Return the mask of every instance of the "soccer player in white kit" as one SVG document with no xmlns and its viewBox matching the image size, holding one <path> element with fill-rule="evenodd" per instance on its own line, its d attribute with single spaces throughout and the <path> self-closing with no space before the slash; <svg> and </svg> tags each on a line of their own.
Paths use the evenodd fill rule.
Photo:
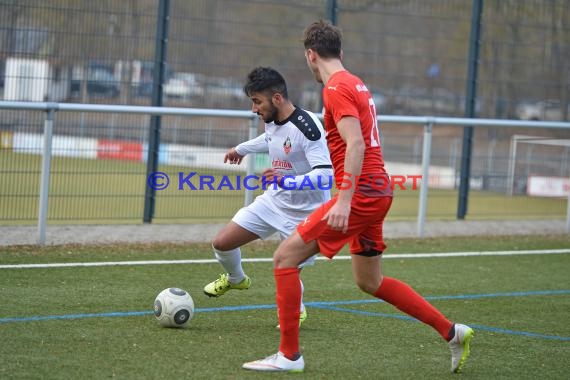
<svg viewBox="0 0 570 380">
<path fill-rule="evenodd" d="M 287 238 L 308 215 L 323 203 L 330 199 L 330 187 L 332 183 L 332 166 L 322 125 L 315 115 L 294 105 L 288 98 L 286 82 L 282 76 L 273 68 L 259 67 L 249 72 L 243 92 L 252 100 L 252 111 L 260 116 L 265 123 L 265 133 L 228 150 L 223 161 L 239 165 L 247 154 L 258 153 L 268 153 L 273 167 L 264 171 L 262 177 L 267 189 L 264 193 L 256 198 L 253 203 L 239 210 L 228 224 L 214 237 L 213 246 L 215 256 L 226 271 L 218 279 L 204 286 L 204 294 L 217 298 L 232 289 L 245 290 L 251 286 L 251 279 L 245 274 L 241 264 L 241 246 L 257 239 L 265 239 L 278 232 L 282 241 Z M 303 302 L 301 302 L 300 324 L 306 319 L 307 315 Z M 299 268 L 314 262 L 315 255 L 301 264 Z"/>
</svg>

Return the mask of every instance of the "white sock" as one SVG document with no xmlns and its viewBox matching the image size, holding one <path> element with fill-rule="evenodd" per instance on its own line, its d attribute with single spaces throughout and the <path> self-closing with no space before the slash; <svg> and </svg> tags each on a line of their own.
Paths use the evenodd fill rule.
<svg viewBox="0 0 570 380">
<path fill-rule="evenodd" d="M 229 275 L 229 282 L 236 284 L 240 282 L 245 278 L 245 274 L 242 267 L 241 262 L 241 251 L 239 247 L 235 249 L 227 251 L 223 251 L 213 248 L 216 258 L 226 271 Z"/>
<path fill-rule="evenodd" d="M 300 278 L 301 292 L 301 297 L 300 310 L 301 314 L 305 309 L 305 306 L 303 302 L 304 285 L 301 279 Z"/>
</svg>

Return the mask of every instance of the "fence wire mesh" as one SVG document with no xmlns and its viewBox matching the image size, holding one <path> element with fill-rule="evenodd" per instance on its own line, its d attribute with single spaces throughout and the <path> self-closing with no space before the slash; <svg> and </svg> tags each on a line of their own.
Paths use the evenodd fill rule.
<svg viewBox="0 0 570 380">
<path fill-rule="evenodd" d="M 365 80 L 382 115 L 464 116 L 465 111 L 469 37 L 472 20 L 471 2 L 460 0 L 342 0 L 334 1 L 314 0 L 170 0 L 165 75 L 160 91 L 165 106 L 247 110 L 251 105 L 241 89 L 246 75 L 254 66 L 272 66 L 284 74 L 293 103 L 310 110 L 321 111 L 320 88 L 307 70 L 301 42 L 303 29 L 315 20 L 328 17 L 335 3 L 337 25 L 343 30 L 345 65 Z M 133 105 L 151 105 L 159 18 L 157 0 L 96 1 L 78 0 L 0 0 L 0 99 Z M 570 51 L 570 2 L 563 0 L 485 0 L 483 9 L 475 116 L 488 118 L 569 121 Z M 147 115 L 76 113 L 57 113 L 53 134 L 70 144 L 68 155 L 54 160 L 50 220 L 140 220 L 150 119 Z M 15 144 L 36 144 L 43 128 L 43 115 L 37 112 L 0 110 L 0 148 L 2 173 L 0 222 L 33 221 L 37 212 L 38 153 L 27 158 L 16 153 Z M 224 118 L 163 116 L 161 122 L 161 154 L 198 146 L 218 152 L 247 139 L 248 121 Z M 512 135 L 522 133 L 514 129 L 476 128 L 471 179 L 477 190 L 500 194 L 506 191 Z M 529 175 L 569 177 L 569 146 L 521 146 L 515 161 L 515 194 L 525 194 Z M 173 194 L 160 193 L 155 217 L 160 220 L 179 220 L 189 216 L 228 218 L 241 204 L 239 197 L 217 194 L 203 198 L 187 194 L 197 202 L 187 209 L 178 208 Z M 411 125 L 381 125 L 386 159 L 399 164 L 417 165 L 421 159 L 421 128 Z M 449 168 L 454 183 L 460 163 L 462 133 L 458 128 L 435 127 L 434 131 L 432 165 Z M 93 161 L 102 147 L 87 148 L 89 140 L 108 147 L 117 143 L 122 155 Z M 540 129 L 522 132 L 543 138 L 570 139 L 569 131 Z M 127 172 L 131 185 L 104 185 Z M 448 192 L 430 194 L 436 200 L 456 197 L 455 187 Z M 395 217 L 413 217 L 412 205 L 409 212 L 395 210 Z M 480 210 L 481 217 L 493 217 L 494 210 Z M 548 217 L 551 211 L 537 211 L 537 216 Z M 470 216 L 478 213 L 477 207 L 470 207 Z M 454 216 L 453 206 L 443 217 Z M 222 198 L 232 200 L 228 205 L 218 202 Z M 564 210 L 563 204 L 555 203 L 554 209 Z M 187 170 L 187 165 L 168 170 Z M 126 212 L 112 202 L 128 207 Z M 259 157 L 258 167 L 267 163 Z"/>
</svg>

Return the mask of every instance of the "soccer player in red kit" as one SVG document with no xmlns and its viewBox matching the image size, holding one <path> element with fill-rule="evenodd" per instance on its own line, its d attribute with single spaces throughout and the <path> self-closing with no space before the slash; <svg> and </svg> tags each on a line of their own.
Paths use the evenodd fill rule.
<svg viewBox="0 0 570 380">
<path fill-rule="evenodd" d="M 318 82 L 323 83 L 324 126 L 338 190 L 336 195 L 307 217 L 287 239 L 281 243 L 274 254 L 274 275 L 276 283 L 276 299 L 281 330 L 279 352 L 264 359 L 243 364 L 243 368 L 253 370 L 299 372 L 304 370 L 304 361 L 299 348 L 299 309 L 301 293 L 297 265 L 318 251 L 331 259 L 345 244 L 349 243 L 353 273 L 356 282 L 361 290 L 391 304 L 400 310 L 434 328 L 448 343 L 452 355 L 451 372 L 460 372 L 469 354 L 469 344 L 474 332 L 469 326 L 451 323 L 444 315 L 406 284 L 396 279 L 381 275 L 381 255 L 386 248 L 382 233 L 383 222 L 392 202 L 392 191 L 383 161 L 378 132 L 375 106 L 369 91 L 360 79 L 346 70 L 342 64 L 341 33 L 338 28 L 324 21 L 312 23 L 305 31 L 304 42 L 307 64 Z"/>
</svg>

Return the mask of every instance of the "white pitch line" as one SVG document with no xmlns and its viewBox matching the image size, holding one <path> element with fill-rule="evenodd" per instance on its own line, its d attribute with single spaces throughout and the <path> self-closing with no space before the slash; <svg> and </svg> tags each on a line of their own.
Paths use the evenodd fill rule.
<svg viewBox="0 0 570 380">
<path fill-rule="evenodd" d="M 55 263 L 35 264 L 10 264 L 0 265 L 0 269 L 50 268 L 82 267 L 117 266 L 150 265 L 193 264 L 208 264 L 217 263 L 216 259 L 195 259 L 193 260 L 159 260 L 137 261 L 96 262 Z M 462 257 L 491 256 L 533 255 L 540 255 L 563 254 L 570 253 L 570 249 L 552 249 L 548 250 L 527 250 L 505 251 L 456 252 L 442 253 L 425 253 L 403 254 L 386 254 L 382 259 L 406 259 L 429 258 Z M 267 262 L 272 262 L 273 258 L 243 258 L 242 261 L 254 263 Z M 335 256 L 334 260 L 350 260 L 350 255 Z M 325 257 L 319 256 L 317 260 L 329 260 Z"/>
</svg>

